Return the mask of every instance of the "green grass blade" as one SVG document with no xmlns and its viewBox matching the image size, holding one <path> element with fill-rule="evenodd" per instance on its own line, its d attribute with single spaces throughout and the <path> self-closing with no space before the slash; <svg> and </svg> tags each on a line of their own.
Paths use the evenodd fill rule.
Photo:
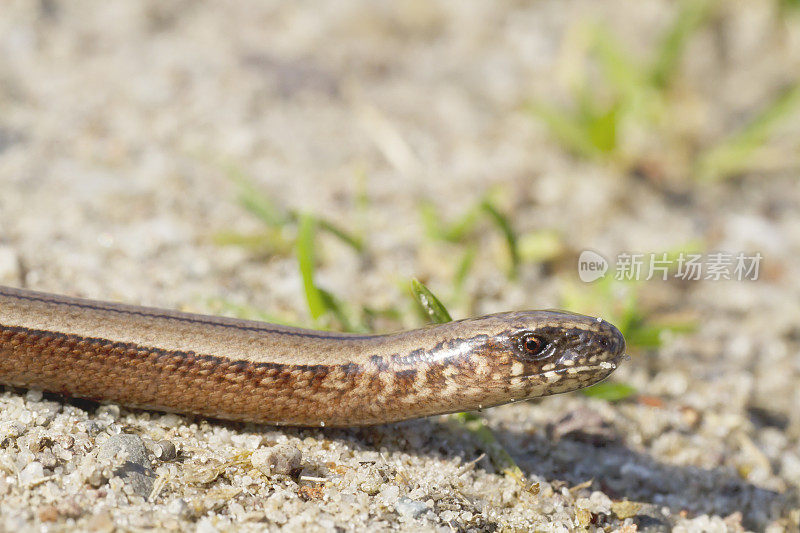
<svg viewBox="0 0 800 533">
<path fill-rule="evenodd" d="M 240 193 L 237 198 L 241 205 L 249 212 L 255 216 L 267 225 L 271 227 L 281 227 L 289 221 L 285 215 L 279 211 L 269 199 L 262 195 L 258 194 L 256 195 L 244 193 Z"/>
<path fill-rule="evenodd" d="M 661 347 L 664 335 L 668 333 L 679 335 L 691 333 L 697 329 L 697 324 L 693 321 L 687 320 L 680 322 L 660 322 L 644 323 L 634 322 L 633 326 L 627 328 L 629 332 L 625 336 L 627 343 L 631 346 L 646 349 L 653 349 Z"/>
<path fill-rule="evenodd" d="M 234 167 L 229 167 L 228 172 L 237 185 L 237 199 L 243 207 L 269 227 L 280 228 L 287 224 L 298 222 L 301 216 L 298 212 L 291 210 L 286 211 L 277 206 L 240 171 Z M 336 237 L 359 253 L 363 251 L 364 247 L 363 240 L 348 232 L 331 222 L 324 219 L 317 219 L 318 228 L 327 232 Z"/>
<path fill-rule="evenodd" d="M 226 165 L 228 176 L 236 183 L 237 191 L 237 200 L 245 209 L 270 227 L 280 227 L 291 221 L 289 215 L 280 209 L 238 168 L 232 165 Z"/>
<path fill-rule="evenodd" d="M 326 311 L 331 313 L 341 325 L 344 331 L 353 332 L 355 330 L 344 309 L 344 307 L 340 301 L 330 292 L 324 289 L 317 287 L 319 293 Z"/>
<path fill-rule="evenodd" d="M 472 268 L 477 254 L 477 250 L 476 246 L 472 245 L 467 248 L 458 264 L 454 278 L 454 287 L 455 291 L 459 296 L 462 291 L 468 275 Z"/>
<path fill-rule="evenodd" d="M 762 147 L 777 126 L 784 120 L 791 116 L 800 105 L 800 84 L 796 84 L 785 91 L 773 101 L 742 129 L 737 133 L 710 149 L 698 158 L 695 174 L 696 179 L 709 181 L 728 177 L 741 172 L 747 168 L 754 152 Z"/>
<path fill-rule="evenodd" d="M 514 278 L 517 274 L 520 262 L 517 236 L 508 218 L 497 209 L 494 204 L 487 199 L 482 202 L 482 209 L 487 213 L 503 234 L 506 241 L 509 252 L 511 262 L 510 273 L 510 277 Z"/>
<path fill-rule="evenodd" d="M 432 239 L 439 240 L 444 239 L 445 232 L 442 221 L 440 219 L 438 211 L 433 203 L 428 201 L 423 201 L 419 207 L 419 211 L 422 224 L 428 237 Z"/>
<path fill-rule="evenodd" d="M 300 218 L 296 245 L 297 249 L 296 253 L 297 257 L 307 303 L 311 317 L 316 321 L 323 315 L 326 309 L 325 303 L 322 295 L 314 282 L 314 275 L 316 268 L 314 256 L 316 221 L 312 215 L 302 214 Z"/>
<path fill-rule="evenodd" d="M 472 207 L 456 221 L 445 228 L 444 238 L 448 241 L 456 243 L 464 241 L 467 237 L 476 227 L 480 214 L 480 209 L 476 207 Z"/>
<path fill-rule="evenodd" d="M 550 261 L 561 257 L 565 252 L 566 247 L 561 236 L 557 232 L 550 230 L 541 230 L 524 234 L 520 237 L 518 246 L 521 261 L 535 263 Z"/>
<path fill-rule="evenodd" d="M 363 240 L 324 219 L 318 219 L 318 227 L 336 237 L 359 253 L 363 252 L 364 248 Z"/>
<path fill-rule="evenodd" d="M 594 51 L 605 77 L 619 94 L 629 97 L 634 96 L 643 89 L 646 83 L 639 66 L 634 59 L 604 26 L 597 25 L 592 28 Z M 585 88 L 591 92 L 592 88 Z"/>
<path fill-rule="evenodd" d="M 482 418 L 472 413 L 465 412 L 452 415 L 452 418 L 469 431 L 472 436 L 477 440 L 497 470 L 512 477 L 520 483 L 525 485 L 524 474 L 514 461 L 510 455 L 499 442 L 493 434 Z"/>
<path fill-rule="evenodd" d="M 526 107 L 527 111 L 540 120 L 549 131 L 551 136 L 568 150 L 582 157 L 591 159 L 601 157 L 602 153 L 595 145 L 584 124 L 578 120 L 575 114 L 544 103 L 531 102 Z"/>
<path fill-rule="evenodd" d="M 601 382 L 581 390 L 582 394 L 588 397 L 609 401 L 617 401 L 629 398 L 637 394 L 637 390 L 629 384 L 613 382 Z"/>
<path fill-rule="evenodd" d="M 277 255 L 285 255 L 290 254 L 294 246 L 293 242 L 290 241 L 284 237 L 280 230 L 270 228 L 266 231 L 248 234 L 232 231 L 222 231 L 215 233 L 212 237 L 212 241 L 215 245 L 222 246 L 238 246 L 247 249 L 252 252 L 259 252 Z"/>
<path fill-rule="evenodd" d="M 779 7 L 782 15 L 790 16 L 795 15 L 800 11 L 800 0 L 779 0 Z"/>
<path fill-rule="evenodd" d="M 601 112 L 593 116 L 591 121 L 587 123 L 587 131 L 593 145 L 602 153 L 608 155 L 612 155 L 617 150 L 618 144 L 618 135 L 617 137 L 618 124 L 620 120 L 619 105 L 615 103 Z"/>
<path fill-rule="evenodd" d="M 432 202 L 426 201 L 420 205 L 420 214 L 422 222 L 428 236 L 433 239 L 457 243 L 463 242 L 474 229 L 477 224 L 481 212 L 480 205 L 474 206 L 468 210 L 455 221 L 449 224 L 445 222 L 442 215 Z"/>
<path fill-rule="evenodd" d="M 445 323 L 453 320 L 445 307 L 433 293 L 423 284 L 415 278 L 411 279 L 412 287 L 412 291 L 415 297 L 431 321 L 435 323 Z"/>
<path fill-rule="evenodd" d="M 689 38 L 700 28 L 709 17 L 717 0 L 683 0 L 680 5 L 679 11 L 672 25 L 663 36 L 656 57 L 650 70 L 650 77 L 654 85 L 659 88 L 666 87 L 671 81 L 683 55 Z"/>
</svg>

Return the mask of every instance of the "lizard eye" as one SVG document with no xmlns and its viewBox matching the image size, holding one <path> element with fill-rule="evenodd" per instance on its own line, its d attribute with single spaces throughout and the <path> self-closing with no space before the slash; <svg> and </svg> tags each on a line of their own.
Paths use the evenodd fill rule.
<svg viewBox="0 0 800 533">
<path fill-rule="evenodd" d="M 534 334 L 529 333 L 522 336 L 519 343 L 520 349 L 525 356 L 535 358 L 541 355 L 547 345 L 546 341 L 540 337 Z"/>
</svg>

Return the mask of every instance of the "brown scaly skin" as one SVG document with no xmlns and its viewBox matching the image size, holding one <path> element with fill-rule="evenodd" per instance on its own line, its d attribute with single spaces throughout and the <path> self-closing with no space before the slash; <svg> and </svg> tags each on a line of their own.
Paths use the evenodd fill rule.
<svg viewBox="0 0 800 533">
<path fill-rule="evenodd" d="M 503 313 L 387 335 L 364 336 L 306 330 L 270 324 L 84 300 L 0 286 L 0 383 L 133 406 L 234 420 L 305 426 L 355 426 L 390 422 L 438 414 L 484 408 L 505 403 L 579 389 L 604 379 L 616 368 L 624 354 L 625 340 L 615 327 L 600 319 L 556 311 L 528 311 Z"/>
</svg>

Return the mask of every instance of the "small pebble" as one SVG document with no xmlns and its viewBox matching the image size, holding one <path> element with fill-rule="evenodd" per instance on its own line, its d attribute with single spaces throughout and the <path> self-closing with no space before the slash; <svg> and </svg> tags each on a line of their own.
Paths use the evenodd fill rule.
<svg viewBox="0 0 800 533">
<path fill-rule="evenodd" d="M 174 428 L 179 426 L 183 423 L 185 419 L 178 415 L 172 413 L 168 413 L 163 415 L 156 420 L 164 427 L 169 428 Z"/>
<path fill-rule="evenodd" d="M 62 448 L 66 450 L 71 449 L 75 442 L 75 439 L 70 435 L 61 435 L 56 437 L 56 441 Z"/>
<path fill-rule="evenodd" d="M 369 495 L 374 495 L 378 493 L 382 485 L 382 481 L 380 477 L 376 474 L 369 474 L 369 473 L 364 476 L 364 478 L 359 485 L 359 488 L 365 493 Z"/>
<path fill-rule="evenodd" d="M 417 519 L 427 512 L 428 508 L 425 503 L 405 497 L 400 497 L 395 505 L 395 509 L 400 516 L 413 519 Z"/>
<path fill-rule="evenodd" d="M 57 459 L 51 450 L 47 449 L 39 455 L 39 460 L 43 466 L 43 467 L 48 469 L 52 469 L 56 467 L 58 462 Z"/>
<path fill-rule="evenodd" d="M 39 462 L 35 461 L 26 465 L 19 474 L 19 481 L 23 486 L 27 485 L 44 477 L 44 470 L 43 465 Z"/>
<path fill-rule="evenodd" d="M 86 479 L 91 487 L 98 488 L 105 484 L 108 480 L 104 474 L 102 468 L 98 467 L 93 469 L 89 474 Z"/>
<path fill-rule="evenodd" d="M 167 506 L 167 511 L 171 514 L 177 517 L 184 518 L 189 517 L 189 507 L 187 503 L 183 498 L 177 498 L 169 502 Z"/>
<path fill-rule="evenodd" d="M 54 444 L 51 438 L 45 435 L 39 435 L 30 441 L 28 445 L 28 449 L 34 453 L 38 453 L 50 448 Z"/>
<path fill-rule="evenodd" d="M 396 503 L 398 499 L 400 490 L 397 485 L 385 485 L 380 491 L 380 497 L 384 504 L 390 506 Z"/>
<path fill-rule="evenodd" d="M 282 444 L 269 448 L 264 448 L 256 450 L 251 456 L 251 462 L 254 467 L 266 475 L 293 475 L 301 470 L 302 454 L 300 450 L 293 446 L 288 444 Z"/>
<path fill-rule="evenodd" d="M 43 397 L 43 393 L 41 390 L 33 389 L 29 389 L 25 395 L 26 400 L 30 402 L 37 402 L 41 401 Z"/>
<path fill-rule="evenodd" d="M 175 445 L 170 441 L 166 440 L 162 440 L 153 445 L 153 451 L 156 458 L 162 461 L 170 461 L 176 458 L 177 452 Z"/>
<path fill-rule="evenodd" d="M 96 436 L 103 431 L 105 425 L 101 424 L 95 420 L 84 420 L 86 421 L 79 422 L 77 427 L 78 431 L 84 432 L 92 437 Z"/>
<path fill-rule="evenodd" d="M 7 446 L 9 441 L 19 438 L 25 431 L 25 425 L 18 422 L 8 422 L 0 426 L 0 444 L 3 446 Z"/>
<path fill-rule="evenodd" d="M 115 404 L 108 404 L 106 405 L 101 405 L 96 411 L 96 416 L 109 419 L 114 421 L 118 420 L 120 416 L 121 410 L 119 406 Z"/>
<path fill-rule="evenodd" d="M 139 436 L 125 433 L 109 437 L 101 446 L 96 458 L 101 461 L 110 461 L 113 465 L 118 465 L 114 471 L 114 475 L 118 477 L 137 494 L 143 497 L 148 497 L 153 487 L 155 475 L 151 469 L 143 440 Z M 121 464 L 119 458 L 123 458 Z"/>
<path fill-rule="evenodd" d="M 146 449 L 143 440 L 139 436 L 131 434 L 118 434 L 110 437 L 103 443 L 98 452 L 97 457 L 100 460 L 107 460 L 112 461 L 124 454 L 125 461 L 134 463 L 143 466 L 149 466 Z"/>
</svg>

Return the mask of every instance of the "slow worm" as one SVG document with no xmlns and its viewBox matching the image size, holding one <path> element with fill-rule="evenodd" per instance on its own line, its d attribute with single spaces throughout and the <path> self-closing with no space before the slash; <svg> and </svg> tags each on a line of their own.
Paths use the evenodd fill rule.
<svg viewBox="0 0 800 533">
<path fill-rule="evenodd" d="M 601 319 L 557 311 L 522 311 L 496 314 L 386 335 L 358 335 L 307 330 L 264 323 L 74 298 L 0 286 L 0 383 L 132 406 L 226 419 L 299 426 L 352 426 L 376 424 L 459 411 L 480 409 L 510 402 L 578 389 L 602 380 L 612 372 L 623 357 L 625 342 L 617 328 Z"/>
</svg>

